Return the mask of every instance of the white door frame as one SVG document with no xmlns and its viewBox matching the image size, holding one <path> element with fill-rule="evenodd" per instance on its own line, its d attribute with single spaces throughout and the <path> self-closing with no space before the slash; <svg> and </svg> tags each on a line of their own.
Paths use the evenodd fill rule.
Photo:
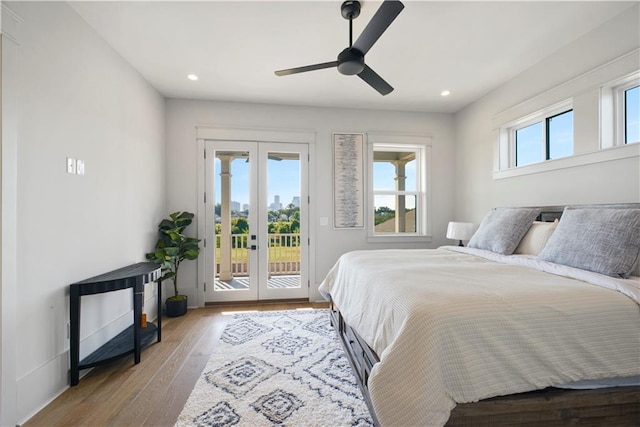
<svg viewBox="0 0 640 427">
<path fill-rule="evenodd" d="M 198 237 L 207 244 L 204 248 L 204 256 L 197 259 L 204 259 L 205 281 L 207 285 L 204 289 L 206 304 L 208 292 L 210 298 L 214 291 L 214 284 L 207 279 L 216 277 L 215 266 L 216 239 L 213 222 L 213 214 L 217 197 L 214 186 L 215 176 L 222 171 L 215 170 L 215 152 L 219 150 L 245 152 L 249 153 L 248 159 L 252 159 L 249 171 L 250 175 L 248 180 L 251 186 L 248 221 L 250 225 L 249 234 L 257 235 L 259 229 L 258 212 L 259 207 L 258 198 L 259 191 L 254 187 L 258 181 L 258 146 L 257 142 L 239 141 L 215 141 L 205 140 L 206 159 L 205 166 L 205 182 L 206 196 L 204 200 L 205 211 L 203 216 L 205 227 L 204 237 Z M 249 301 L 258 299 L 258 251 L 248 249 L 249 280 L 250 289 L 216 293 L 218 302 L 229 301 Z M 228 235 L 223 231 L 221 242 L 221 249 L 231 249 L 231 241 L 224 242 L 224 236 L 231 238 L 230 231 Z M 221 277 L 226 270 L 221 260 Z M 232 266 L 229 258 L 227 267 Z M 254 243 L 251 240 L 248 244 Z"/>
<path fill-rule="evenodd" d="M 315 131 L 305 130 L 252 128 L 242 128 L 207 126 L 196 126 L 196 141 L 198 145 L 198 169 L 197 186 L 199 198 L 197 222 L 198 238 L 203 239 L 206 235 L 206 224 L 204 220 L 206 216 L 206 209 L 204 195 L 206 190 L 205 186 L 206 182 L 205 177 L 206 164 L 204 156 L 206 140 L 236 142 L 248 141 L 300 143 L 308 145 L 310 159 L 314 158 L 315 152 L 315 142 L 316 136 Z M 315 257 L 315 221 L 313 221 L 314 204 L 315 184 L 309 177 L 308 182 L 308 222 L 308 234 L 310 243 L 308 247 L 308 273 L 309 283 L 315 276 L 315 263 L 311 262 Z M 206 261 L 203 256 L 197 259 L 198 277 L 198 306 L 205 307 L 205 282 L 207 275 L 205 269 Z M 309 161 L 308 168 L 308 177 L 315 176 L 314 162 Z"/>
</svg>

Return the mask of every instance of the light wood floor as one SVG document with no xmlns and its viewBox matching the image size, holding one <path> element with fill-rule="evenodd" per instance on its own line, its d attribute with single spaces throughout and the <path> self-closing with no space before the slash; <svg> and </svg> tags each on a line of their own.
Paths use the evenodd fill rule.
<svg viewBox="0 0 640 427">
<path fill-rule="evenodd" d="M 161 343 L 155 343 L 143 350 L 141 364 L 133 365 L 133 356 L 120 359 L 114 363 L 97 367 L 80 379 L 79 385 L 70 388 L 28 421 L 25 426 L 163 426 L 173 426 L 208 359 L 217 346 L 221 333 L 230 318 L 222 312 L 250 310 L 281 310 L 301 308 L 328 308 L 326 303 L 270 304 L 207 307 L 191 310 L 185 316 L 178 318 L 163 318 Z"/>
</svg>

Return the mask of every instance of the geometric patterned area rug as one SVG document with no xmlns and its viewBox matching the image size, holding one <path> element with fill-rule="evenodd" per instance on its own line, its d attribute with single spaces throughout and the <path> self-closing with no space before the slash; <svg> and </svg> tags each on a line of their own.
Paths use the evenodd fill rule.
<svg viewBox="0 0 640 427">
<path fill-rule="evenodd" d="M 373 426 L 372 421 L 343 350 L 329 319 L 329 310 L 292 310 L 235 314 L 222 334 L 220 344 L 208 362 L 177 421 L 176 426 L 334 426 Z"/>
</svg>

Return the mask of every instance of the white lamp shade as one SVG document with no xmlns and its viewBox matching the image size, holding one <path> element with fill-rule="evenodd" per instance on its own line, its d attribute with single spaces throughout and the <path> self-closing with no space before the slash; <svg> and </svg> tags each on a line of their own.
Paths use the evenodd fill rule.
<svg viewBox="0 0 640 427">
<path fill-rule="evenodd" d="M 473 223 L 457 222 L 449 222 L 446 237 L 450 239 L 461 240 L 469 240 L 473 234 Z"/>
</svg>

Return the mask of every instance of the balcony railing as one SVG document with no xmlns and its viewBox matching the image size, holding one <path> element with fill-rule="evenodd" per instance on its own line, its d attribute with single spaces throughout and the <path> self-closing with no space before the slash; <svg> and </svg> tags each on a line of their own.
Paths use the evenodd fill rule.
<svg viewBox="0 0 640 427">
<path fill-rule="evenodd" d="M 268 234 L 268 270 L 270 275 L 293 275 L 300 274 L 300 234 Z M 248 234 L 231 234 L 231 272 L 236 276 L 245 276 L 249 274 L 248 252 L 250 243 Z M 216 272 L 220 273 L 220 247 L 221 237 L 218 233 L 216 236 Z"/>
</svg>

